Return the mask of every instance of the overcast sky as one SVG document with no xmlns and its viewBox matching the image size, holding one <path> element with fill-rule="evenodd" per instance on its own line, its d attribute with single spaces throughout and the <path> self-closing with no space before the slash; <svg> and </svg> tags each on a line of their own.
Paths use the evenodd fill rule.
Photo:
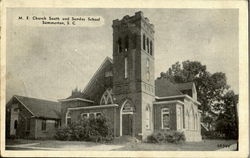
<svg viewBox="0 0 250 158">
<path fill-rule="evenodd" d="M 173 64 L 178 61 L 193 60 L 199 61 L 203 64 L 207 65 L 207 69 L 212 73 L 221 71 L 226 73 L 228 83 L 237 94 L 239 85 L 239 79 L 238 70 L 239 66 L 238 51 L 238 10 L 228 9 L 141 9 L 39 9 L 25 9 L 8 9 L 7 16 L 7 68 L 7 100 L 14 94 L 47 99 L 54 100 L 65 98 L 69 96 L 72 90 L 76 87 L 83 89 L 100 65 L 106 56 L 112 57 L 112 20 L 121 18 L 126 15 L 131 15 L 140 10 L 144 12 L 144 16 L 148 17 L 151 23 L 155 24 L 155 76 L 158 77 L 161 71 L 165 71 Z M 36 15 L 87 16 L 102 16 L 105 21 L 104 25 L 97 27 L 45 27 L 23 26 L 14 24 L 14 22 L 19 15 L 27 15 L 31 16 Z"/>
</svg>

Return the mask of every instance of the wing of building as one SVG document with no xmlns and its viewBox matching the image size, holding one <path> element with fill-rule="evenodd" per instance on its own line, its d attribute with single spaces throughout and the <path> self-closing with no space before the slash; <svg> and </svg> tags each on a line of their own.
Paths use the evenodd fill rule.
<svg viewBox="0 0 250 158">
<path fill-rule="evenodd" d="M 154 48 L 154 25 L 150 23 L 149 19 L 145 17 L 142 12 L 137 12 L 132 16 L 125 15 L 121 20 L 114 20 L 112 25 L 113 29 L 113 58 L 106 58 L 95 73 L 93 71 L 93 76 L 82 92 L 76 90 L 72 91 L 72 95 L 64 99 L 59 99 L 61 106 L 61 124 L 66 126 L 85 117 L 95 117 L 98 115 L 104 115 L 110 120 L 115 136 L 130 135 L 144 140 L 155 131 L 164 130 L 170 130 L 183 131 L 187 141 L 201 141 L 199 103 L 197 100 L 197 95 L 194 82 L 174 84 L 165 79 L 161 79 L 155 80 L 155 55 L 157 55 Z"/>
<path fill-rule="evenodd" d="M 56 128 L 60 126 L 61 114 L 61 106 L 59 102 L 50 101 L 46 100 L 14 95 L 7 104 L 6 109 L 6 129 L 7 137 L 14 136 L 20 138 L 50 138 L 54 137 L 55 132 Z"/>
</svg>

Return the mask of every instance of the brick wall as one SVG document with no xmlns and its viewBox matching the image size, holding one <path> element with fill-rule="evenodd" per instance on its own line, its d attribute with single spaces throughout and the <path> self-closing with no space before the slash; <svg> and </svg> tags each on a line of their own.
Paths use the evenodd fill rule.
<svg viewBox="0 0 250 158">
<path fill-rule="evenodd" d="M 76 122 L 81 120 L 81 114 L 84 113 L 92 113 L 101 112 L 103 116 L 105 116 L 110 124 L 112 129 L 113 129 L 114 134 L 116 135 L 116 133 L 117 129 L 113 127 L 117 126 L 116 125 L 118 120 L 116 118 L 115 120 L 116 114 L 116 112 L 118 108 L 116 107 L 106 107 L 108 108 L 103 108 L 87 109 L 71 110 L 70 109 L 71 115 L 71 120 L 72 122 Z"/>
<path fill-rule="evenodd" d="M 89 106 L 93 104 L 90 103 L 81 101 L 67 101 L 65 102 L 61 102 L 61 124 L 64 125 L 65 125 L 65 121 L 66 113 L 68 108 L 81 107 Z"/>
<path fill-rule="evenodd" d="M 35 138 L 39 139 L 46 138 L 46 139 L 50 138 L 54 138 L 55 132 L 56 134 L 56 130 L 57 128 L 55 126 L 55 120 L 46 120 L 46 130 L 42 130 L 42 123 L 43 119 L 35 119 L 35 126 L 36 124 L 35 128 L 36 126 L 35 132 L 36 130 L 35 134 Z"/>
<path fill-rule="evenodd" d="M 163 130 L 162 127 L 161 110 L 161 109 L 165 108 L 169 108 L 170 112 L 170 130 L 177 130 L 176 123 L 176 108 L 177 104 L 171 103 L 172 104 L 163 103 L 161 104 L 154 104 L 154 127 L 155 131 L 162 130 Z"/>
</svg>

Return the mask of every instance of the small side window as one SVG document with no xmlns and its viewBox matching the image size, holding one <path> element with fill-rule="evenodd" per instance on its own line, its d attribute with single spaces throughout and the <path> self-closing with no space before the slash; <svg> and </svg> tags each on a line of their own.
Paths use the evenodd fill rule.
<svg viewBox="0 0 250 158">
<path fill-rule="evenodd" d="M 143 35 L 143 40 L 142 38 L 143 44 L 143 50 L 146 50 L 146 38 L 144 33 Z"/>
<path fill-rule="evenodd" d="M 169 108 L 163 108 L 161 111 L 161 115 L 162 129 L 170 129 L 170 115 Z"/>
<path fill-rule="evenodd" d="M 44 131 L 46 130 L 46 120 L 42 120 L 41 126 L 41 130 Z"/>
</svg>

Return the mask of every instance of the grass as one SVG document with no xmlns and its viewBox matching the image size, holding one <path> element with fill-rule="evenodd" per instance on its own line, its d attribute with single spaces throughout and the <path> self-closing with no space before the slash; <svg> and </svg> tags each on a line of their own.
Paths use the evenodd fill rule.
<svg viewBox="0 0 250 158">
<path fill-rule="evenodd" d="M 221 146 L 227 146 L 233 144 L 234 144 L 238 141 L 234 140 L 204 140 L 200 142 L 188 142 L 181 144 L 170 144 L 172 143 L 161 144 L 141 143 L 129 142 L 117 143 L 103 144 L 91 142 L 77 141 L 69 141 L 47 140 L 27 140 L 20 139 L 16 140 L 7 140 L 6 143 L 8 145 L 40 143 L 31 147 L 53 148 L 57 148 L 61 150 L 63 149 L 67 150 L 69 148 L 77 150 L 103 150 L 126 151 L 213 151 L 222 148 Z M 30 149 L 26 149 L 24 150 L 28 150 Z"/>
<path fill-rule="evenodd" d="M 234 144 L 238 141 L 234 140 L 204 140 L 200 142 L 188 142 L 181 144 L 174 144 L 170 143 L 162 144 L 141 143 L 137 143 L 129 144 L 123 147 L 124 148 L 116 149 L 117 150 L 139 151 L 213 151 L 222 148 L 221 145 L 227 146 L 230 145 Z"/>
</svg>

